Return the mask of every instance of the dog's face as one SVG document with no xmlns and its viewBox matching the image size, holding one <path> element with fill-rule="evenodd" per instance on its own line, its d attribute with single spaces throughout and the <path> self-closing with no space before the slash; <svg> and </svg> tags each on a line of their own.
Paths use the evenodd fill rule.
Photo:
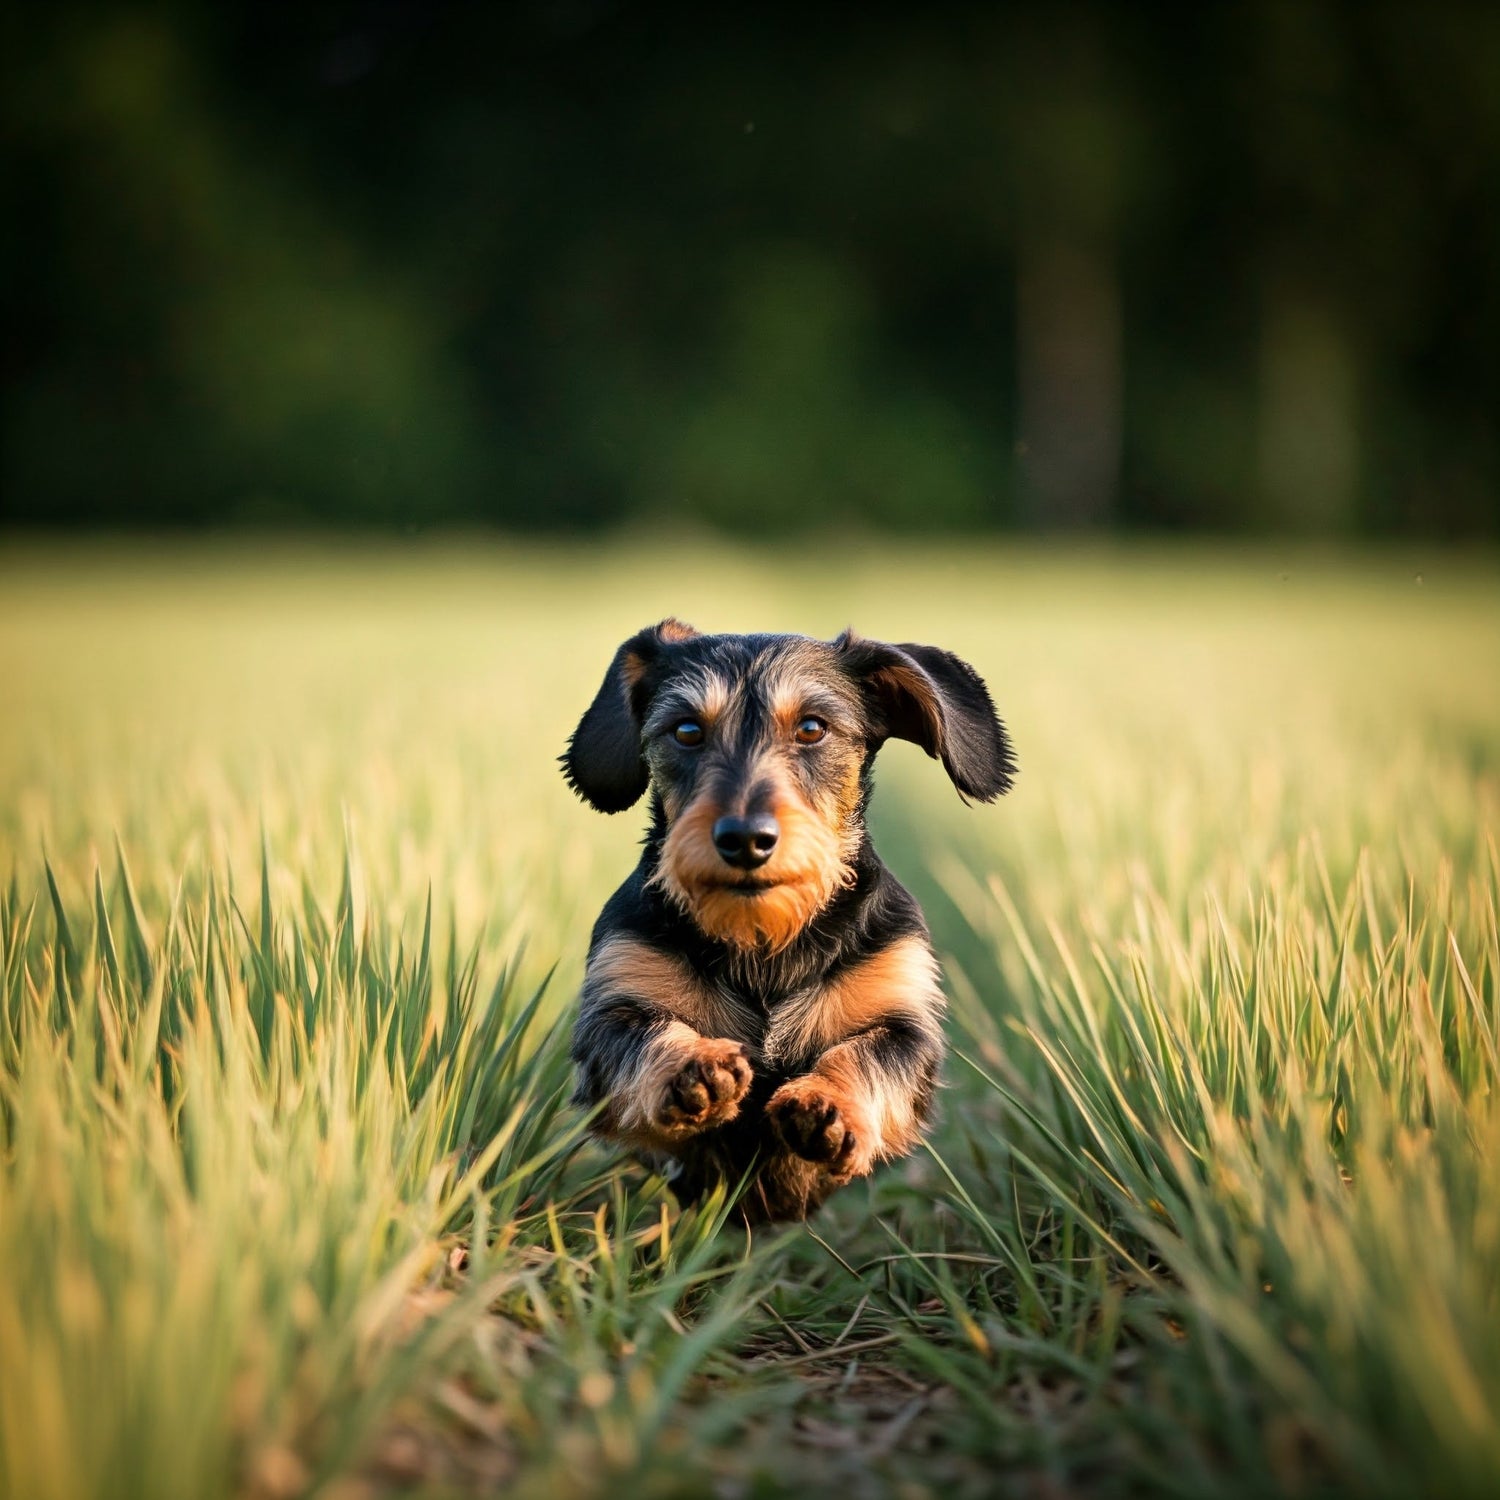
<svg viewBox="0 0 1500 1500">
<path fill-rule="evenodd" d="M 657 796 L 666 830 L 654 879 L 706 934 L 741 948 L 784 948 L 852 877 L 851 862 L 859 848 L 868 766 L 886 738 L 909 738 L 942 760 L 959 791 L 986 802 L 1009 788 L 1014 769 L 1010 746 L 982 681 L 964 662 L 935 648 L 865 641 L 848 633 L 829 643 L 791 635 L 708 636 L 670 619 L 624 642 L 562 760 L 569 783 L 593 806 L 608 813 L 630 807 L 651 785 Z"/>
</svg>

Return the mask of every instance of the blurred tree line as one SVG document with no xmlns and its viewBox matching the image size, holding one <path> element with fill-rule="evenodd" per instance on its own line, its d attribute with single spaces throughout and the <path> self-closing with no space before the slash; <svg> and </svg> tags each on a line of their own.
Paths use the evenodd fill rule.
<svg viewBox="0 0 1500 1500">
<path fill-rule="evenodd" d="M 666 520 L 757 531 L 852 523 L 874 529 L 1102 526 L 1494 535 L 1499 531 L 1500 7 L 1401 4 L 1026 5 L 722 8 L 588 0 L 512 5 L 367 3 L 8 6 L 4 23 L 3 519 L 13 523 L 345 522 L 571 528 Z"/>
</svg>

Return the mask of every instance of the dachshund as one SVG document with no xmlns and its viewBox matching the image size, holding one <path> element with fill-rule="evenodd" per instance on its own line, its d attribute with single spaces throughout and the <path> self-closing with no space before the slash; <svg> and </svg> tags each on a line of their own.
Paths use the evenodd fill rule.
<svg viewBox="0 0 1500 1500">
<path fill-rule="evenodd" d="M 887 644 L 846 632 L 831 642 L 782 634 L 709 635 L 669 618 L 622 643 L 561 759 L 569 786 L 601 813 L 624 812 L 650 790 L 650 824 L 639 863 L 605 906 L 593 931 L 572 1044 L 577 1104 L 600 1108 L 593 1128 L 663 1175 L 681 1203 L 692 1204 L 717 1183 L 746 1184 L 737 1206 L 746 1223 L 804 1219 L 836 1189 L 915 1148 L 928 1120 L 943 1054 L 944 995 L 921 909 L 876 854 L 865 826 L 876 754 L 891 737 L 914 742 L 941 762 L 961 796 L 987 803 L 1010 788 L 1017 768 L 1010 741 L 981 676 L 957 656 L 929 645 Z"/>
</svg>

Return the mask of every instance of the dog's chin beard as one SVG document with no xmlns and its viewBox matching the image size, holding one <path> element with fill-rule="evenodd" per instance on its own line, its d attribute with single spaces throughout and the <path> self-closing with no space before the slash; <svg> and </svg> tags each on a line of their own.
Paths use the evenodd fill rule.
<svg viewBox="0 0 1500 1500">
<path fill-rule="evenodd" d="M 787 947 L 826 905 L 833 891 L 809 880 L 785 880 L 774 882 L 705 883 L 671 895 L 705 935 L 740 949 L 762 949 L 775 952 Z"/>
</svg>

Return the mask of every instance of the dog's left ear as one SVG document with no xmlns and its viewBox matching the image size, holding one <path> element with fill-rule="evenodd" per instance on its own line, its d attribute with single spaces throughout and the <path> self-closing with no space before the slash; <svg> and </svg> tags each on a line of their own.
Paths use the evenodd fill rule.
<svg viewBox="0 0 1500 1500">
<path fill-rule="evenodd" d="M 647 788 L 649 775 L 641 744 L 641 725 L 658 679 L 662 655 L 671 647 L 699 634 L 693 627 L 669 618 L 636 634 L 620 646 L 589 709 L 585 712 L 560 759 L 567 784 L 594 808 L 605 813 L 624 811 L 636 803 Z"/>
<path fill-rule="evenodd" d="M 987 803 L 1011 788 L 1017 767 L 1010 739 L 997 714 L 985 683 L 968 663 L 940 648 L 911 643 L 893 645 L 864 639 L 847 630 L 835 643 L 849 671 L 860 684 L 870 703 L 877 742 L 896 737 L 916 743 L 941 762 L 960 793 Z"/>
</svg>

